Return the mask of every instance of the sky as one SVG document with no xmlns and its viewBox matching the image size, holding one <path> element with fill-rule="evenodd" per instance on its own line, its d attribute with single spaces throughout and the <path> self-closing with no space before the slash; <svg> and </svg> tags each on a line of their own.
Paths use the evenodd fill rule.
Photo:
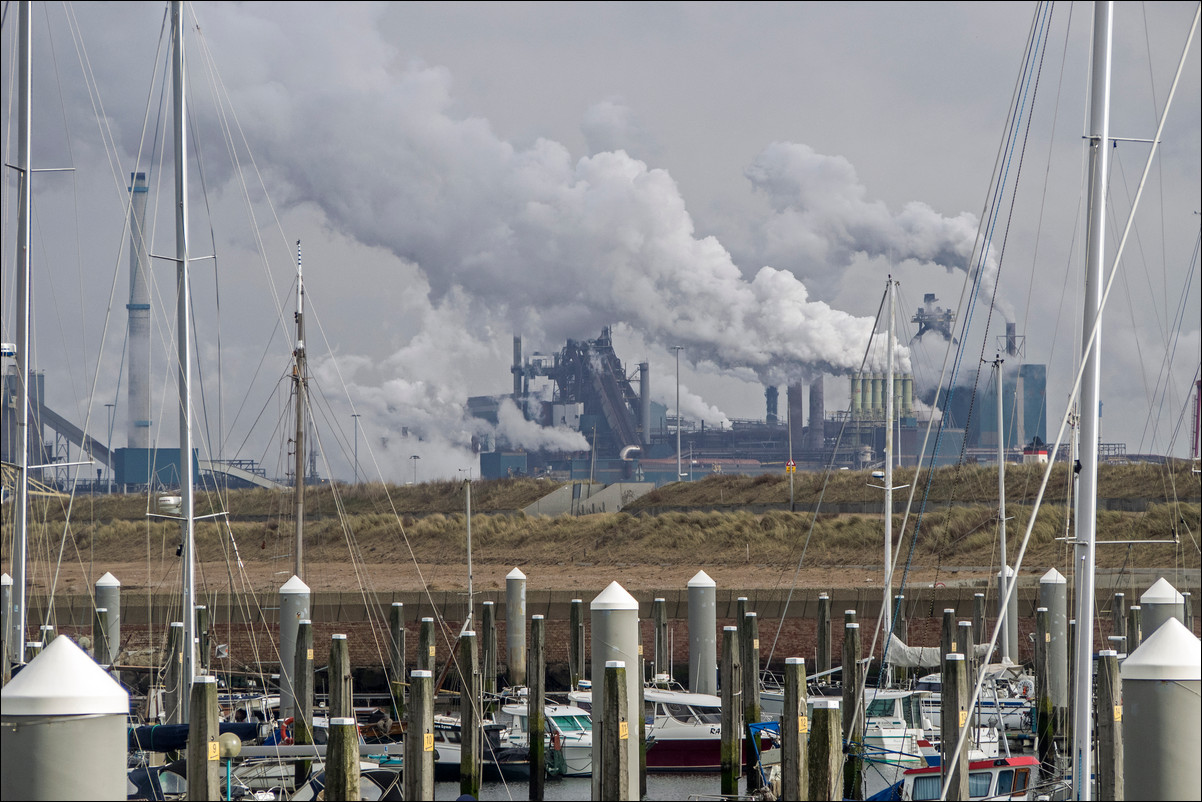
<svg viewBox="0 0 1202 802">
<path fill-rule="evenodd" d="M 193 255 L 192 269 L 201 380 L 195 414 L 212 457 L 256 459 L 275 477 L 289 471 L 287 402 L 297 239 L 303 246 L 307 334 L 322 476 L 363 477 L 400 481 L 453 478 L 474 467 L 470 439 L 487 431 L 464 415 L 467 396 L 508 393 L 513 334 L 531 351 L 554 352 L 609 325 L 629 373 L 649 360 L 653 398 L 675 407 L 674 345 L 681 345 L 681 412 L 710 426 L 765 416 L 763 387 L 827 375 L 827 412 L 846 406 L 846 373 L 862 363 L 888 274 L 900 281 L 898 320 L 907 341 L 925 292 L 972 321 L 957 384 L 973 384 L 980 359 L 992 359 L 1007 320 L 1025 337 L 1024 361 L 1049 365 L 1049 436 L 1054 438 L 1080 354 L 1090 5 L 757 3 L 202 3 L 187 6 Z M 137 166 L 151 174 L 151 253 L 174 254 L 165 6 L 149 3 L 35 4 L 34 164 L 74 170 L 35 175 L 34 365 L 47 372 L 47 402 L 104 439 L 111 413 L 114 448 L 125 445 L 124 335 L 129 256 L 124 236 L 129 173 Z M 1193 44 L 1104 320 L 1101 438 L 1136 452 L 1188 454 L 1190 390 L 1202 352 L 1197 272 L 1202 148 L 1198 47 Z M 1116 4 L 1112 99 L 1111 244 L 1123 229 L 1147 154 L 1153 137 L 1197 4 Z M 159 445 L 177 444 L 173 376 L 174 269 L 161 259 L 154 265 L 154 438 Z M 947 344 L 931 335 L 898 351 L 922 394 L 938 382 Z M 4 182 L 4 341 L 13 341 L 14 178 Z M 13 4 L 4 19 L 4 160 L 15 162 Z M 539 431 L 506 413 L 500 432 L 523 446 L 587 447 L 577 434 Z M 981 223 L 998 174 L 1006 176 L 985 260 Z M 1032 27 L 1042 36 L 1037 81 L 1018 82 Z M 1024 101 L 1013 148 L 1003 151 L 1016 86 Z M 964 303 L 966 278 L 979 273 L 982 287 L 975 305 Z"/>
</svg>

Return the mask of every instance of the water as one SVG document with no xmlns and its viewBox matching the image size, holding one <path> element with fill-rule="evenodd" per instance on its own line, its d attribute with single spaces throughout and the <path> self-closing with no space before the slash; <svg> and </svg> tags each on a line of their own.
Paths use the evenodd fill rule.
<svg viewBox="0 0 1202 802">
<path fill-rule="evenodd" d="M 721 775 L 717 773 L 650 773 L 647 778 L 647 800 L 719 799 L 721 790 Z M 545 784 L 544 800 L 591 800 L 591 778 L 584 777 L 569 778 L 548 778 Z M 480 800 L 529 800 L 527 780 L 505 782 L 497 781 L 484 781 L 481 787 Z M 455 800 L 459 795 L 459 781 L 435 782 L 435 800 Z M 745 788 L 740 781 L 740 789 Z"/>
</svg>

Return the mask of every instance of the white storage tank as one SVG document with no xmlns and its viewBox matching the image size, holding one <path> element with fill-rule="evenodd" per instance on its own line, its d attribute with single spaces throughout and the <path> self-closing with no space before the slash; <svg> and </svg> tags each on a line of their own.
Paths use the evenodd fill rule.
<svg viewBox="0 0 1202 802">
<path fill-rule="evenodd" d="M 1121 669 L 1123 700 L 1121 713 L 1124 745 L 1124 782 L 1127 800 L 1202 800 L 1202 654 L 1202 641 L 1192 635 L 1179 620 L 1170 618 L 1124 661 Z"/>
<path fill-rule="evenodd" d="M 123 800 L 127 797 L 126 725 L 129 708 L 129 694 L 68 637 L 57 637 L 0 692 L 0 753 L 0 796 L 4 799 L 43 800 L 78 799 Z"/>
</svg>

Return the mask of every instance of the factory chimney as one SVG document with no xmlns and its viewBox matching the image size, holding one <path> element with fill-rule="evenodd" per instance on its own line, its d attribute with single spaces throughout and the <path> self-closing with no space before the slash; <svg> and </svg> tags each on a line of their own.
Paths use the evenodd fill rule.
<svg viewBox="0 0 1202 802">
<path fill-rule="evenodd" d="M 814 451 L 822 451 L 825 442 L 824 420 L 825 416 L 824 405 L 824 390 L 823 377 L 820 373 L 810 385 L 809 420 L 809 427 L 807 449 Z"/>
<path fill-rule="evenodd" d="M 520 408 L 522 405 L 521 399 L 522 393 L 522 377 L 523 373 L 522 358 L 522 343 L 520 335 L 514 335 L 513 340 L 513 361 L 511 369 L 513 376 L 513 400 Z"/>
<path fill-rule="evenodd" d="M 1007 322 L 1006 327 L 1006 351 L 1007 355 L 1012 357 L 1017 355 L 1017 342 L 1016 323 L 1011 322 Z"/>
<path fill-rule="evenodd" d="M 777 386 L 769 386 L 765 388 L 766 414 L 766 424 L 772 427 L 778 423 L 778 396 L 779 394 Z"/>
<path fill-rule="evenodd" d="M 127 385 L 127 436 L 129 448 L 146 449 L 150 448 L 150 391 L 149 384 L 150 366 L 149 362 L 150 340 L 150 299 L 147 276 L 148 258 L 146 244 L 145 219 L 148 187 L 146 172 L 138 172 L 131 175 L 130 232 L 130 291 L 127 305 L 129 348 L 129 379 Z"/>
<path fill-rule="evenodd" d="M 651 442 L 651 403 L 649 369 L 649 362 L 644 361 L 639 364 L 640 378 L 640 415 L 642 443 L 645 447 L 649 447 Z"/>
<path fill-rule="evenodd" d="M 790 441 L 797 446 L 802 446 L 803 427 L 804 415 L 803 384 L 788 384 L 786 391 L 786 398 L 789 432 Z"/>
</svg>

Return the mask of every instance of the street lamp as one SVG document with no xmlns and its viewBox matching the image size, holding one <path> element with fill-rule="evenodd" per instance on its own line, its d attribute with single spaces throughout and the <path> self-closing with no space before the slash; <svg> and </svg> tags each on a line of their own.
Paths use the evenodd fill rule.
<svg viewBox="0 0 1202 802">
<path fill-rule="evenodd" d="M 416 485 L 417 483 L 417 462 L 421 457 L 418 455 L 411 455 L 410 459 L 413 465 L 413 484 Z"/>
<path fill-rule="evenodd" d="M 108 474 L 107 493 L 112 494 L 112 457 L 111 442 L 115 407 L 114 403 L 105 404 L 108 414 L 108 427 L 106 448 L 108 452 Z"/>
<path fill-rule="evenodd" d="M 681 423 L 681 416 L 679 403 L 680 391 L 679 353 L 685 347 L 681 346 L 671 346 L 675 352 L 676 370 L 676 416 L 677 420 L 676 431 L 677 480 L 679 482 L 682 476 L 681 465 L 681 435 L 680 431 Z"/>
<path fill-rule="evenodd" d="M 354 481 L 356 485 L 359 483 L 359 464 L 358 451 L 359 429 L 359 422 L 360 414 L 353 412 L 352 417 L 354 420 L 354 435 L 355 439 L 354 446 Z"/>
</svg>

